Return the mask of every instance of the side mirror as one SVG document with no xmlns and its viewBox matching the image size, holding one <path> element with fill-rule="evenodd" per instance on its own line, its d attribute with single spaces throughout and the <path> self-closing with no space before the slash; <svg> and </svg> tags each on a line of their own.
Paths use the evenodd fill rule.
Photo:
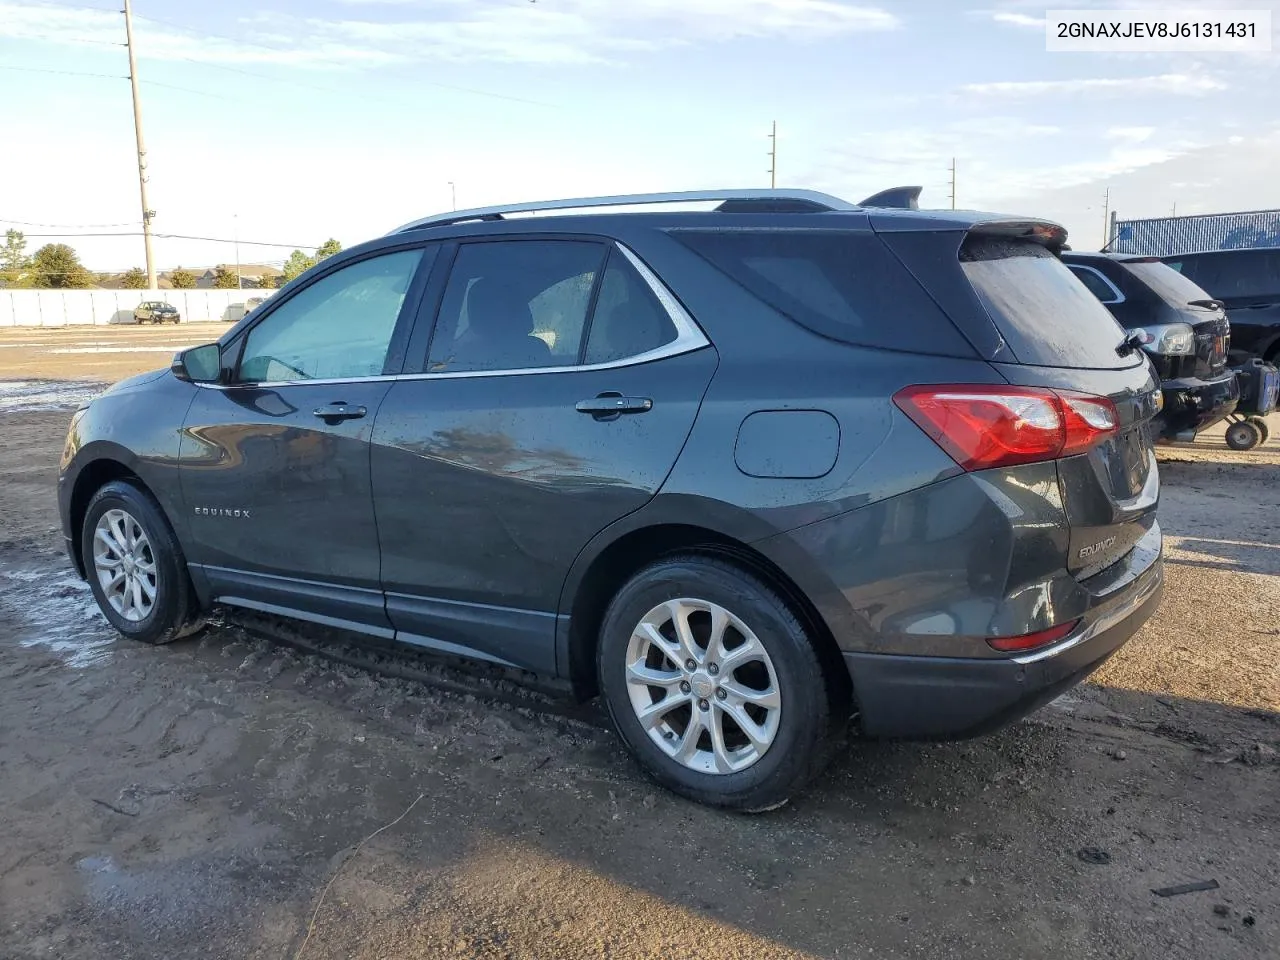
<svg viewBox="0 0 1280 960">
<path fill-rule="evenodd" d="M 215 343 L 195 347 L 179 352 L 174 358 L 171 364 L 171 370 L 175 377 L 183 381 L 199 383 L 215 383 L 221 380 L 221 353 L 219 344 Z"/>
</svg>

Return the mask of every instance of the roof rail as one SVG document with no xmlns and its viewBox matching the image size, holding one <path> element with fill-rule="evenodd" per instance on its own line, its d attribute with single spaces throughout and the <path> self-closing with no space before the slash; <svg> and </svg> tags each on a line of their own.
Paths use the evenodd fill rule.
<svg viewBox="0 0 1280 960">
<path fill-rule="evenodd" d="M 637 206 L 671 203 L 720 201 L 724 212 L 738 212 L 754 208 L 767 209 L 769 205 L 786 204 L 789 211 L 809 210 L 815 212 L 856 210 L 856 206 L 836 197 L 816 191 L 783 189 L 740 189 L 637 194 L 544 201 L 484 207 L 439 214 L 416 220 L 392 230 L 393 234 L 434 226 L 441 226 L 470 221 L 500 220 L 511 214 L 621 206 Z"/>
</svg>

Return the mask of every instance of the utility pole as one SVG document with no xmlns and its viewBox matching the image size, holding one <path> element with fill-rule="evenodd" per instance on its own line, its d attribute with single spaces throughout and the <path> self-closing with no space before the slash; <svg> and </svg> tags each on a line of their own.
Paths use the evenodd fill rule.
<svg viewBox="0 0 1280 960">
<path fill-rule="evenodd" d="M 157 279 L 152 247 L 151 222 L 154 212 L 149 208 L 147 194 L 147 163 L 139 96 L 137 68 L 132 29 L 131 1 L 124 0 L 123 9 L 125 24 L 137 155 L 148 289 L 157 289 Z"/>
<path fill-rule="evenodd" d="M 956 159 L 954 156 L 951 161 L 950 172 L 951 176 L 950 181 L 951 188 L 950 199 L 951 209 L 956 209 Z"/>
<path fill-rule="evenodd" d="M 770 170 L 770 188 L 776 188 L 777 133 L 777 127 L 776 120 L 772 122 L 772 128 L 770 136 L 771 142 L 771 149 L 769 154 L 771 163 Z"/>
<path fill-rule="evenodd" d="M 242 284 L 240 253 L 238 241 L 238 213 L 233 214 L 236 264 L 237 290 L 242 290 Z"/>
<path fill-rule="evenodd" d="M 1177 216 L 1176 211 L 1176 201 L 1175 201 L 1172 206 L 1172 210 L 1171 214 L 1172 218 Z"/>
<path fill-rule="evenodd" d="M 451 187 L 452 209 L 455 213 L 457 209 L 456 196 L 456 186 L 454 182 L 451 181 L 447 184 Z"/>
<path fill-rule="evenodd" d="M 1105 247 L 1109 243 L 1110 217 L 1109 196 L 1110 192 L 1108 187 L 1104 194 L 1104 229 L 1103 246 Z"/>
</svg>

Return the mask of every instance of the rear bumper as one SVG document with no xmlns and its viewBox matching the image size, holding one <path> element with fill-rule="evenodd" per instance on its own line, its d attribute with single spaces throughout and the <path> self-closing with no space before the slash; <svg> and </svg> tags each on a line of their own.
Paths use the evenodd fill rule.
<svg viewBox="0 0 1280 960">
<path fill-rule="evenodd" d="M 1051 647 L 1019 657 L 994 659 L 914 656 L 845 652 L 843 656 L 857 697 L 862 732 L 869 737 L 912 739 L 959 739 L 979 735 L 1023 717 L 1084 679 L 1120 648 L 1157 609 L 1163 590 L 1163 564 L 1158 555 L 1132 582 L 1090 611 L 1073 634 Z"/>
<path fill-rule="evenodd" d="M 1179 434 L 1200 431 L 1224 419 L 1234 411 L 1240 399 L 1240 387 L 1235 373 L 1231 371 L 1213 380 L 1199 380 L 1193 379 L 1164 381 L 1161 386 L 1164 399 L 1164 407 L 1158 422 L 1162 439 L 1173 439 Z"/>
</svg>

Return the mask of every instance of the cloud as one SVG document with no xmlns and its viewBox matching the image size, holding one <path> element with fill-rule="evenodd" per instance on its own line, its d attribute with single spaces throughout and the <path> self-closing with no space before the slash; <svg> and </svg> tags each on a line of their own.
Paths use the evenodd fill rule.
<svg viewBox="0 0 1280 960">
<path fill-rule="evenodd" d="M 991 12 L 991 18 L 996 22 L 1027 28 L 1043 30 L 1047 21 L 1042 17 L 1036 17 L 1016 12 L 1002 11 Z"/>
<path fill-rule="evenodd" d="M 514 4 L 498 0 L 346 0 L 357 8 L 385 7 L 429 11 L 432 16 L 391 21 L 380 19 L 306 19 L 305 24 L 310 34 L 336 42 L 351 42 L 414 57 L 457 62 L 483 61 L 579 64 L 616 60 L 626 55 L 666 48 L 753 38 L 811 41 L 834 38 L 858 32 L 893 30 L 902 24 L 895 15 L 879 7 L 854 5 L 833 0 L 558 0 L 553 4 Z"/>
<path fill-rule="evenodd" d="M 351 18 L 295 17 L 271 10 L 240 21 L 246 39 L 212 37 L 137 16 L 136 30 L 143 59 L 252 64 L 259 63 L 321 68 L 364 67 L 420 61 L 582 64 L 614 61 L 661 49 L 757 38 L 799 42 L 833 39 L 860 32 L 893 30 L 902 26 L 899 17 L 881 7 L 828 0 L 557 0 L 553 3 L 514 3 L 509 0 L 346 0 Z M 119 14 L 14 1 L 0 3 L 0 36 L 67 44 L 74 41 L 118 44 L 124 38 Z"/>
<path fill-rule="evenodd" d="M 1006 81 L 964 84 L 958 89 L 961 94 L 982 97 L 1020 98 L 1059 95 L 1071 96 L 1092 95 L 1124 95 L 1140 93 L 1150 93 L 1174 95 L 1202 95 L 1228 89 L 1228 85 L 1220 79 L 1204 74 L 1171 74 L 1124 78 L 1090 78 L 1066 80 Z"/>
<path fill-rule="evenodd" d="M 1113 140 L 1121 140 L 1133 143 L 1148 141 L 1155 132 L 1155 128 L 1148 126 L 1136 126 L 1134 127 L 1110 127 L 1105 134 L 1105 138 Z"/>
</svg>

